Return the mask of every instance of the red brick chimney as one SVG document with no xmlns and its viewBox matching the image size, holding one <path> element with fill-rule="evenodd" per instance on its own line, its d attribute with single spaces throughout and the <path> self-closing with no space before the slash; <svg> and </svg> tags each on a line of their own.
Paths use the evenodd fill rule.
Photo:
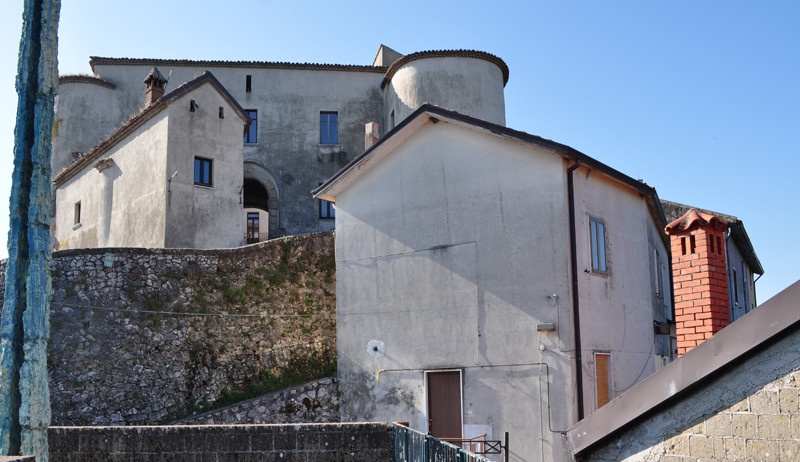
<svg viewBox="0 0 800 462">
<path fill-rule="evenodd" d="M 727 228 L 727 222 L 713 215 L 692 208 L 684 215 L 666 226 L 665 230 L 671 240 L 672 265 L 675 303 L 678 355 L 681 356 L 719 331 L 730 323 L 730 314 L 724 232 Z"/>
<path fill-rule="evenodd" d="M 152 104 L 162 97 L 165 91 L 167 80 L 155 66 L 147 76 L 144 81 L 146 85 L 146 96 L 145 107 L 146 107 Z"/>
</svg>

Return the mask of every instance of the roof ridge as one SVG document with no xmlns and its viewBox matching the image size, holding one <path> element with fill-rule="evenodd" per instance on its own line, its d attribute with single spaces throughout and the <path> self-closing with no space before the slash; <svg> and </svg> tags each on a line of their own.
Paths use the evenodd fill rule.
<svg viewBox="0 0 800 462">
<path fill-rule="evenodd" d="M 220 60 L 163 59 L 159 58 L 118 58 L 90 56 L 90 66 L 94 72 L 95 65 L 145 65 L 156 66 L 160 65 L 187 66 L 232 67 L 240 67 L 286 69 L 307 70 L 330 70 L 337 71 L 360 72 L 385 73 L 388 68 L 384 66 L 314 63 L 306 63 L 271 61 L 254 61 L 240 60 L 236 61 Z"/>
</svg>

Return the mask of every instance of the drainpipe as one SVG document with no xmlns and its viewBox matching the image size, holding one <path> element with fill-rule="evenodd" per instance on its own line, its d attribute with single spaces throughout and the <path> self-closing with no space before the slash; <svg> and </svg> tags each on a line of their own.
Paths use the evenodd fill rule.
<svg viewBox="0 0 800 462">
<path fill-rule="evenodd" d="M 572 310 L 575 353 L 576 386 L 577 402 L 577 413 L 578 421 L 582 420 L 584 416 L 583 394 L 582 371 L 582 360 L 580 334 L 579 299 L 578 282 L 578 265 L 576 251 L 576 230 L 575 207 L 573 173 L 580 165 L 580 161 L 576 160 L 574 164 L 568 168 L 567 173 L 568 203 L 570 242 L 572 289 Z"/>
</svg>

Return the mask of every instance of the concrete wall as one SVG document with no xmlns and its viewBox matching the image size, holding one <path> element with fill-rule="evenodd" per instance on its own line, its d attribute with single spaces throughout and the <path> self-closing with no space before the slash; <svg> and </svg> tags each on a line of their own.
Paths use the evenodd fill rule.
<svg viewBox="0 0 800 462">
<path fill-rule="evenodd" d="M 171 181 L 171 192 L 166 194 L 165 247 L 180 248 L 224 248 L 240 246 L 244 243 L 244 228 L 242 224 L 244 213 L 239 194 L 243 184 L 243 154 L 242 137 L 244 122 L 234 109 L 210 83 L 206 83 L 188 94 L 171 102 L 167 109 L 169 115 L 168 156 L 165 174 L 159 181 L 164 184 L 175 171 L 179 173 Z M 194 161 L 196 157 L 212 160 L 212 186 L 194 185 Z M 189 111 L 190 100 L 194 100 L 197 105 L 194 113 Z M 219 107 L 224 109 L 224 118 L 219 118 Z"/>
<path fill-rule="evenodd" d="M 380 423 L 277 425 L 215 426 L 91 427 L 50 427 L 48 434 L 51 462 L 87 462 L 100 460 L 114 462 L 137 460 L 204 461 L 253 461 L 276 460 L 319 462 L 342 460 L 357 462 L 391 462 L 393 458 L 392 424 Z"/>
<path fill-rule="evenodd" d="M 236 249 L 216 250 L 84 249 L 55 252 L 52 264 L 51 332 L 48 347 L 48 363 L 53 420 L 56 425 L 110 425 L 159 424 L 204 411 L 227 396 L 243 399 L 281 377 L 294 376 L 307 381 L 309 372 L 332 374 L 335 357 L 335 282 L 332 232 L 292 237 L 289 241 L 276 240 Z M 0 261 L 0 299 L 6 264 Z M 286 418 L 282 411 L 276 418 Z"/>
<path fill-rule="evenodd" d="M 548 429 L 565 430 L 571 422 L 572 387 L 569 289 L 563 164 L 560 156 L 442 122 L 424 127 L 337 197 L 337 336 L 342 420 L 408 420 L 416 430 L 428 431 L 424 370 L 462 369 L 463 423 L 466 434 L 487 432 L 496 439 L 509 430 L 513 444 L 512 460 L 563 460 L 567 455 L 559 436 Z M 385 343 L 385 354 L 372 356 L 366 347 L 371 339 Z M 559 326 L 555 332 L 537 332 L 537 323 L 552 322 Z M 560 304 L 549 305 L 546 296 L 554 293 L 561 294 Z M 381 374 L 380 389 L 375 380 L 378 369 L 390 370 Z"/>
<path fill-rule="evenodd" d="M 501 125 L 505 125 L 504 86 L 502 71 L 496 64 L 481 59 L 462 57 L 433 57 L 410 61 L 397 70 L 391 80 L 384 89 L 385 98 L 384 109 L 385 132 L 391 129 L 391 114 L 393 110 L 396 123 L 400 122 L 422 105 L 428 103 Z"/>
<path fill-rule="evenodd" d="M 686 397 L 659 409 L 657 413 L 643 420 L 586 456 L 585 461 L 630 461 L 697 462 L 705 460 L 723 460 L 796 461 L 800 456 L 800 414 L 798 403 L 800 388 L 800 368 L 797 361 L 797 353 L 800 348 L 800 333 L 796 332 L 721 374 Z"/>
<path fill-rule="evenodd" d="M 165 247 L 166 189 L 166 165 L 169 123 L 166 110 L 156 115 L 101 157 L 112 161 L 111 166 L 101 171 L 91 166 L 85 167 L 84 171 L 56 189 L 55 246 L 59 250 L 92 247 L 120 247 L 124 246 Z M 80 224 L 74 224 L 74 206 L 79 200 L 81 204 Z"/>
<path fill-rule="evenodd" d="M 132 111 L 121 111 L 116 90 L 93 83 L 81 82 L 65 82 L 59 84 L 55 105 L 56 119 L 54 125 L 51 165 L 53 174 L 57 174 L 63 168 L 73 162 L 72 152 L 85 153 L 105 139 L 121 125 L 123 118 L 128 116 Z"/>
<path fill-rule="evenodd" d="M 670 357 L 669 335 L 654 335 L 653 320 L 665 323 L 672 310 L 669 277 L 669 250 L 660 237 L 662 233 L 639 193 L 610 180 L 598 172 L 582 168 L 574 172 L 581 333 L 582 355 L 584 374 L 584 407 L 586 415 L 597 409 L 594 352 L 611 353 L 611 360 L 609 400 L 614 398 L 655 371 L 654 355 Z M 608 270 L 605 274 L 592 272 L 589 224 L 590 216 L 605 222 L 606 255 Z M 658 251 L 664 295 L 657 298 L 654 249 Z"/>
</svg>

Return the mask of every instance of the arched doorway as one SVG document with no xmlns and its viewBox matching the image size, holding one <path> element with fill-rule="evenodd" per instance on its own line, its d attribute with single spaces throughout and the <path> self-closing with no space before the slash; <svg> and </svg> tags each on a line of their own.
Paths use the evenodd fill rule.
<svg viewBox="0 0 800 462">
<path fill-rule="evenodd" d="M 275 180 L 272 174 L 262 166 L 247 161 L 244 165 L 244 182 L 242 188 L 242 194 L 246 235 L 245 240 L 247 244 L 253 243 L 276 237 L 279 233 L 278 222 L 278 214 L 279 198 Z"/>
</svg>

